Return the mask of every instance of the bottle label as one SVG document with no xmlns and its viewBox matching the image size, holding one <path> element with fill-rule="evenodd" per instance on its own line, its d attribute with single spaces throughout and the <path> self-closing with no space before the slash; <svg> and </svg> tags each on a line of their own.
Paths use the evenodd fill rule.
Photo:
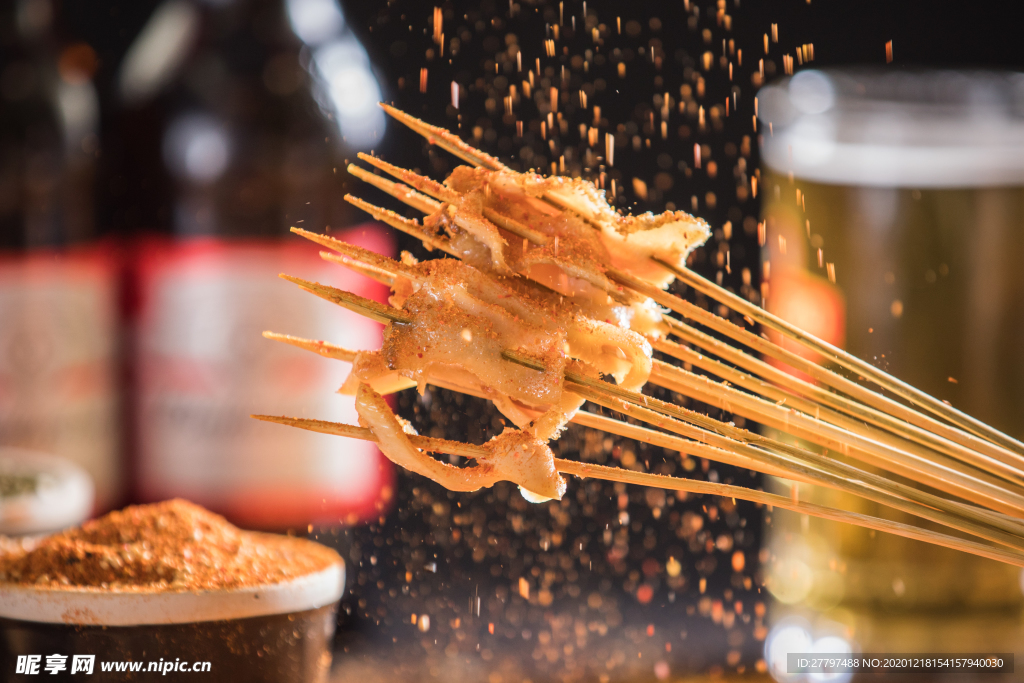
<svg viewBox="0 0 1024 683">
<path fill-rule="evenodd" d="M 385 302 L 388 288 L 319 257 L 319 247 L 305 240 L 290 237 L 280 240 L 151 240 L 141 244 L 135 260 L 138 269 L 136 341 L 138 469 L 141 495 L 148 501 L 180 496 L 225 514 L 241 524 L 269 528 L 342 520 L 350 523 L 376 516 L 392 495 L 393 469 L 374 444 L 253 420 L 251 414 L 285 415 L 357 424 L 353 398 L 336 394 L 351 366 L 260 336 L 266 330 L 330 342 L 351 349 L 377 349 L 381 342 L 381 325 L 319 298 L 278 277 L 283 272 Z M 334 236 L 385 255 L 393 251 L 393 241 L 383 229 L 371 223 Z"/>
<path fill-rule="evenodd" d="M 25 447 L 65 457 L 85 467 L 95 483 L 97 509 L 104 510 L 118 503 L 122 494 L 121 429 L 119 393 L 119 314 L 118 297 L 119 255 L 110 244 L 63 250 L 35 250 L 26 254 L 0 254 L 0 445 Z"/>
</svg>

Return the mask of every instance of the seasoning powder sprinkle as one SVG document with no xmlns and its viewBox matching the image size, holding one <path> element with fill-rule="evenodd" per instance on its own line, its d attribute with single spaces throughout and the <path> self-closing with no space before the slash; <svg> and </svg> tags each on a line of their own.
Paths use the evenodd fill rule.
<svg viewBox="0 0 1024 683">
<path fill-rule="evenodd" d="M 33 547 L 0 554 L 0 582 L 56 588 L 71 587 L 96 588 L 121 591 L 179 591 L 229 589 L 278 583 L 322 570 L 341 561 L 334 551 L 313 542 L 284 536 L 243 531 L 228 523 L 224 518 L 184 500 L 172 500 L 157 504 L 129 507 L 88 522 L 80 527 L 47 537 Z"/>
</svg>

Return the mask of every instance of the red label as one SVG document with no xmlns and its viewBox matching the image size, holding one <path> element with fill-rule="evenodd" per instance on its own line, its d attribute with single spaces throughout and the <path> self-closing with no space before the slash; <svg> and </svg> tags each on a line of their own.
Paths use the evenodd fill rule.
<svg viewBox="0 0 1024 683">
<path fill-rule="evenodd" d="M 313 522 L 353 522 L 375 516 L 392 495 L 393 469 L 373 444 L 256 421 L 248 416 L 256 413 L 316 418 L 356 424 L 353 398 L 336 394 L 350 366 L 260 336 L 266 330 L 333 342 L 350 349 L 376 349 L 381 344 L 381 326 L 308 293 L 277 276 L 286 273 L 384 301 L 388 288 L 319 257 L 320 247 L 298 237 L 281 240 L 150 240 L 141 244 L 135 257 L 138 270 L 136 339 L 138 470 L 141 494 L 149 501 L 181 496 L 225 514 L 242 524 L 263 527 L 293 526 Z M 371 223 L 334 236 L 385 255 L 394 252 L 393 239 L 379 226 Z"/>
<path fill-rule="evenodd" d="M 119 255 L 115 248 L 105 244 L 82 248 L 0 254 L 0 445 L 25 447 L 69 458 L 86 468 L 96 484 L 96 507 L 106 509 L 120 501 L 122 487 L 121 436 L 119 389 L 119 322 L 118 299 Z"/>
</svg>

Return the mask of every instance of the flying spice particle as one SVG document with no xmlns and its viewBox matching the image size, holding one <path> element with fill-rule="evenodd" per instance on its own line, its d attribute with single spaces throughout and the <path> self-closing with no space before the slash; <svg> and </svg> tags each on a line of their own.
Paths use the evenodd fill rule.
<svg viewBox="0 0 1024 683">
<path fill-rule="evenodd" d="M 451 99 L 452 105 L 455 109 L 459 109 L 459 84 L 455 81 L 451 81 Z"/>
<path fill-rule="evenodd" d="M 646 201 L 648 198 L 648 189 L 646 183 L 641 179 L 634 177 L 632 181 L 634 193 L 639 199 Z"/>
<path fill-rule="evenodd" d="M 695 168 L 701 168 L 701 149 L 699 143 L 694 143 L 694 162 Z"/>
<path fill-rule="evenodd" d="M 443 15 L 442 8 L 435 6 L 433 9 L 433 41 L 439 45 L 443 45 Z"/>
<path fill-rule="evenodd" d="M 893 55 L 892 40 L 886 42 L 885 46 L 886 56 L 886 62 L 890 64 L 893 60 Z"/>
<path fill-rule="evenodd" d="M 606 151 L 606 159 L 608 166 L 614 166 L 614 136 L 610 133 L 606 133 L 605 141 Z M 665 129 L 665 125 L 663 122 L 663 132 Z"/>
<path fill-rule="evenodd" d="M 778 24 L 776 23 L 771 24 L 772 42 L 778 43 Z"/>
<path fill-rule="evenodd" d="M 834 284 L 836 283 L 836 279 L 835 264 L 831 262 L 827 264 L 827 268 L 828 278 L 830 282 Z"/>
<path fill-rule="evenodd" d="M 732 567 L 735 572 L 742 572 L 745 567 L 745 554 L 741 551 L 737 551 L 733 554 L 731 563 Z M 737 613 L 742 611 L 741 603 L 737 603 Z"/>
<path fill-rule="evenodd" d="M 427 89 L 428 72 L 427 68 L 424 67 L 420 69 L 420 77 L 419 88 L 421 93 L 426 93 Z"/>
<path fill-rule="evenodd" d="M 765 33 L 763 37 L 763 43 L 765 55 L 769 53 L 769 38 L 767 33 Z"/>
</svg>

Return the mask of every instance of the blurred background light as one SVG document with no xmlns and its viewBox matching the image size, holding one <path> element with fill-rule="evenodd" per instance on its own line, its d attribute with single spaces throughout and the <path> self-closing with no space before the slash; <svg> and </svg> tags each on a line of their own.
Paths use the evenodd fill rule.
<svg viewBox="0 0 1024 683">
<path fill-rule="evenodd" d="M 386 125 L 385 116 L 378 106 L 383 98 L 380 84 L 372 69 L 368 54 L 358 39 L 346 28 L 344 17 L 335 0 L 287 0 L 286 9 L 291 27 L 296 36 L 307 46 L 314 49 L 313 58 L 307 67 L 315 80 L 314 93 L 323 113 L 336 122 L 346 147 L 356 150 L 370 149 L 381 142 Z"/>
<path fill-rule="evenodd" d="M 211 116 L 203 114 L 186 114 L 173 121 L 168 128 L 164 141 L 164 157 L 167 164 L 179 177 L 201 183 L 209 183 L 218 178 L 227 167 L 230 157 L 230 142 L 228 132 L 222 124 Z"/>
<path fill-rule="evenodd" d="M 793 618 L 780 621 L 770 632 L 765 641 L 765 659 L 768 665 L 769 671 L 775 680 L 787 683 L 807 680 L 805 676 L 798 674 L 788 674 L 787 669 L 787 654 L 792 653 L 810 652 L 813 643 L 809 630 L 809 625 L 802 619 Z"/>
<path fill-rule="evenodd" d="M 345 25 L 343 14 L 334 0 L 287 0 L 286 7 L 289 21 L 293 31 L 306 45 L 313 46 L 319 45 L 340 34 Z"/>
<path fill-rule="evenodd" d="M 347 36 L 319 48 L 314 55 L 313 63 L 325 94 L 330 112 L 336 119 L 346 145 L 354 149 L 368 149 L 379 143 L 384 133 L 385 117 L 378 104 L 382 99 L 382 93 L 378 82 L 370 69 L 370 63 L 364 49 L 354 37 Z M 320 97 L 322 106 L 326 103 Z"/>
<path fill-rule="evenodd" d="M 121 96 L 127 103 L 132 104 L 146 100 L 161 90 L 171 79 L 187 56 L 197 34 L 200 22 L 198 11 L 193 4 L 184 0 L 168 0 L 158 7 L 130 47 L 124 58 L 118 79 Z"/>
</svg>

